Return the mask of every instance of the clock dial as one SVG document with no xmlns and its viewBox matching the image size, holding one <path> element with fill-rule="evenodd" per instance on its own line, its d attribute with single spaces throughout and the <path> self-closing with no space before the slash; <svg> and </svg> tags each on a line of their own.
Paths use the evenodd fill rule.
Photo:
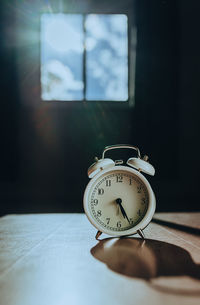
<svg viewBox="0 0 200 305">
<path fill-rule="evenodd" d="M 88 200 L 89 208 L 91 216 L 95 222 L 97 222 L 101 227 L 113 232 L 129 230 L 138 224 L 144 217 L 148 208 L 149 198 L 147 189 L 143 181 L 137 176 L 131 172 L 123 170 L 118 171 L 116 170 L 107 172 L 96 179 L 90 190 Z"/>
</svg>

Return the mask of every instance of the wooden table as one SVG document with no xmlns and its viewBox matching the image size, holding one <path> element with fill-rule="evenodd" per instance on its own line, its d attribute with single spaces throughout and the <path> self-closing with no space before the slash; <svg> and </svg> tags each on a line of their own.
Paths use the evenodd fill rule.
<svg viewBox="0 0 200 305">
<path fill-rule="evenodd" d="M 155 218 L 158 223 L 153 222 L 145 229 L 146 240 L 142 241 L 138 236 L 120 239 L 103 236 L 101 241 L 96 241 L 94 237 L 96 232 L 83 214 L 64 214 L 10 215 L 0 218 L 0 305 L 103 305 L 123 305 L 144 304 L 153 305 L 160 304 L 181 305 L 200 304 L 200 213 L 187 213 L 169 214 L 156 214 Z"/>
</svg>

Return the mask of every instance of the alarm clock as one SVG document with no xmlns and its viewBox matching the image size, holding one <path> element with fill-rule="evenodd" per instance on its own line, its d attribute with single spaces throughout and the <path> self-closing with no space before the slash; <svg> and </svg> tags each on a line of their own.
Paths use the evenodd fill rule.
<svg viewBox="0 0 200 305">
<path fill-rule="evenodd" d="M 154 214 L 156 205 L 156 201 L 154 193 L 149 183 L 145 177 L 141 172 L 154 176 L 155 172 L 155 168 L 148 162 L 148 156 L 141 157 L 140 150 L 136 146 L 120 144 L 118 145 L 112 145 L 104 148 L 101 159 L 95 158 L 95 162 L 88 168 L 88 177 L 91 179 L 88 184 L 85 190 L 83 200 L 84 211 L 92 225 L 97 229 L 96 240 L 103 233 L 113 236 L 121 236 L 137 234 L 137 233 L 143 238 L 145 238 L 143 230 L 150 222 Z M 124 161 L 120 160 L 113 161 L 112 159 L 104 157 L 106 152 L 114 149 L 132 149 L 137 153 L 137 157 L 131 157 L 127 160 L 126 165 L 123 165 Z"/>
</svg>

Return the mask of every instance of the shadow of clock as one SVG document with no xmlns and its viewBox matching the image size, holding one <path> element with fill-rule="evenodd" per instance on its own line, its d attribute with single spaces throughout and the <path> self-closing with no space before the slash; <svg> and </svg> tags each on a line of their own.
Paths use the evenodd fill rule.
<svg viewBox="0 0 200 305">
<path fill-rule="evenodd" d="M 166 292 L 197 295 L 200 295 L 199 281 L 200 279 L 200 266 L 193 261 L 189 252 L 178 246 L 164 242 L 153 240 L 144 240 L 136 238 L 130 238 L 126 237 L 124 238 L 108 238 L 100 241 L 96 246 L 91 249 L 91 254 L 97 259 L 107 265 L 109 269 L 123 275 L 130 277 L 144 279 L 153 287 Z"/>
</svg>

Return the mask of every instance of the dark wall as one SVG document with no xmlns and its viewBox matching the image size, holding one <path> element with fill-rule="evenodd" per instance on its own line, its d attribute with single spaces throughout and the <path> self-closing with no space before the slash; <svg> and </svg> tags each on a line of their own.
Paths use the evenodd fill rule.
<svg viewBox="0 0 200 305">
<path fill-rule="evenodd" d="M 17 75 L 15 57 L 15 49 L 8 47 L 8 42 L 6 38 L 8 34 L 10 27 L 9 21 L 11 17 L 11 12 L 6 10 L 5 9 L 4 2 L 0 2 L 0 71 L 1 75 L 0 88 L 0 103 L 1 101 L 0 121 L 1 139 L 0 137 L 1 149 L 1 159 L 0 180 L 3 182 L 9 181 L 13 181 L 17 180 L 19 160 L 18 147 L 18 137 L 19 131 L 18 127 L 19 119 L 19 114 L 18 109 L 19 99 L 17 85 Z"/>
<path fill-rule="evenodd" d="M 158 211 L 193 210 L 198 209 L 198 179 L 197 174 L 199 166 L 196 160 L 199 152 L 198 136 L 199 124 L 198 114 L 199 108 L 198 74 L 200 61 L 197 37 L 199 23 L 197 13 L 200 4 L 196 1 L 180 1 L 140 0 L 136 1 L 124 1 L 115 6 L 115 10 L 121 12 L 128 11 L 137 27 L 137 45 L 135 93 L 135 104 L 134 108 L 98 103 L 41 102 L 40 98 L 39 75 L 39 13 L 46 10 L 45 1 L 28 1 L 10 6 L 8 1 L 0 4 L 2 17 L 0 26 L 1 42 L 1 101 L 2 105 L 1 120 L 1 145 L 1 203 L 0 214 L 34 212 L 82 212 L 82 196 L 88 180 L 86 173 L 88 167 L 93 161 L 93 157 L 100 156 L 104 146 L 119 143 L 129 143 L 139 146 L 143 154 L 148 154 L 152 163 L 156 169 L 156 176 L 149 179 L 157 196 L 157 207 Z M 108 12 L 112 12 L 113 1 L 99 2 L 87 1 L 87 9 L 99 11 L 106 6 Z M 66 11 L 65 3 L 76 11 L 76 6 L 80 8 L 77 1 L 63 2 L 62 10 Z M 49 2 L 55 11 L 59 9 L 56 5 L 57 1 Z M 127 154 L 121 152 L 118 156 L 127 158 Z M 82 9 L 85 1 L 81 1 Z"/>
</svg>

